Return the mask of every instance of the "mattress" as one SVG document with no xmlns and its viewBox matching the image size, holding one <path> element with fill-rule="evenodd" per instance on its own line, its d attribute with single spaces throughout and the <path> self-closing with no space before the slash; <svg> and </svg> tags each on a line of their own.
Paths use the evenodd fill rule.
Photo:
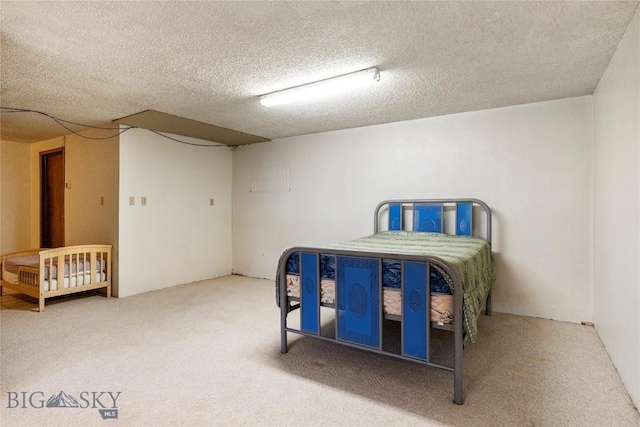
<svg viewBox="0 0 640 427">
<path fill-rule="evenodd" d="M 454 236 L 442 234 L 407 231 L 386 231 L 347 242 L 333 244 L 319 249 L 324 252 L 325 247 L 328 254 L 331 249 L 339 249 L 355 251 L 363 251 L 402 255 L 429 255 L 439 257 L 451 265 L 459 275 L 464 287 L 464 312 L 465 322 L 464 326 L 474 343 L 477 335 L 477 318 L 488 293 L 495 279 L 494 263 L 489 242 L 484 239 L 465 236 Z M 455 292 L 451 279 L 446 275 L 442 275 L 451 292 Z M 279 269 L 276 276 L 276 299 L 279 295 Z M 278 264 L 280 269 L 283 264 L 283 259 Z"/>
<path fill-rule="evenodd" d="M 3 269 L 8 272 L 17 275 L 19 267 L 26 266 L 28 267 L 39 268 L 39 256 L 36 252 L 35 254 L 21 255 L 13 256 L 9 256 L 5 261 L 3 265 Z"/>
<path fill-rule="evenodd" d="M 383 286 L 389 288 L 396 289 L 400 289 L 401 285 L 401 261 L 393 259 L 383 259 L 382 264 Z M 432 293 L 438 293 L 451 294 L 451 288 L 449 284 L 443 276 L 440 270 L 432 266 L 430 273 L 430 289 Z M 330 254 L 326 254 L 320 253 L 320 275 L 321 279 L 331 281 L 335 280 L 335 256 Z M 300 275 L 300 257 L 297 251 L 288 258 L 286 268 L 287 274 L 296 275 Z"/>
<path fill-rule="evenodd" d="M 453 297 L 450 293 L 435 293 L 431 292 L 431 305 L 430 320 L 442 324 L 448 324 L 453 323 L 454 302 Z M 383 305 L 384 313 L 388 315 L 402 316 L 402 301 L 400 289 L 390 288 L 383 288 Z M 325 279 L 321 279 L 320 299 L 323 304 L 335 304 L 335 280 Z M 287 296 L 295 298 L 300 298 L 300 276 L 293 274 L 287 274 L 286 278 Z"/>
<path fill-rule="evenodd" d="M 91 282 L 91 274 L 87 273 L 76 275 L 72 275 L 71 278 L 65 276 L 62 284 L 62 288 L 67 288 L 71 287 L 82 286 L 86 284 L 95 283 L 101 282 L 106 280 L 106 273 L 95 272 L 94 282 Z M 52 279 L 51 281 L 47 280 L 44 280 L 44 291 L 50 291 L 57 290 L 60 282 L 56 279 Z"/>
<path fill-rule="evenodd" d="M 16 273 L 12 273 L 6 270 L 3 264 L 2 274 L 1 279 L 11 284 L 16 285 L 18 284 L 18 276 Z"/>
</svg>

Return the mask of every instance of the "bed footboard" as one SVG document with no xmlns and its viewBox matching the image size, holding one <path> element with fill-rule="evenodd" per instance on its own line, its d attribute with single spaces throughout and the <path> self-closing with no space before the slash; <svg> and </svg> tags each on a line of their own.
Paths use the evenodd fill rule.
<svg viewBox="0 0 640 427">
<path fill-rule="evenodd" d="M 39 303 L 40 311 L 44 311 L 44 300 L 51 297 L 98 289 L 106 287 L 106 296 L 111 297 L 111 245 L 79 245 L 39 251 L 40 263 L 38 271 L 40 287 Z"/>
<path fill-rule="evenodd" d="M 382 202 L 375 210 L 374 235 L 321 248 L 307 247 L 293 247 L 285 250 L 279 259 L 276 277 L 276 296 L 280 311 L 281 335 L 281 353 L 288 352 L 287 333 L 293 333 L 333 342 L 453 372 L 454 380 L 454 403 L 463 405 L 463 351 L 466 339 L 475 340 L 477 318 L 484 303 L 487 315 L 491 313 L 490 292 L 495 276 L 491 251 L 491 212 L 486 204 L 476 199 L 440 199 L 436 200 L 393 200 Z M 431 313 L 432 294 L 438 295 L 439 278 L 432 279 L 432 271 L 438 271 L 445 279 L 453 296 L 453 322 L 434 321 Z M 433 329 L 445 329 L 453 332 L 454 350 L 452 367 L 431 356 Z M 400 321 L 399 344 L 388 345 L 382 324 L 387 319 Z M 400 300 L 400 315 L 385 313 L 385 292 L 392 290 Z M 287 276 L 297 278 L 292 283 L 297 292 L 288 292 Z M 328 320 L 335 321 L 335 330 L 327 330 Z M 474 221 L 474 210 L 483 214 Z M 299 313 L 299 320 L 289 315 L 294 312 Z M 389 336 L 391 341 L 398 342 L 397 337 Z M 327 297 L 327 289 L 331 289 L 331 297 Z"/>
<path fill-rule="evenodd" d="M 304 247 L 296 247 L 286 250 L 280 260 L 287 260 L 295 251 L 300 253 L 303 272 L 301 276 L 301 288 L 299 301 L 288 296 L 286 286 L 279 286 L 281 325 L 281 353 L 288 352 L 287 333 L 292 332 L 378 353 L 454 372 L 454 403 L 463 404 L 463 350 L 465 338 L 463 324 L 463 292 L 454 292 L 454 323 L 443 325 L 429 320 L 430 306 L 429 268 L 434 265 L 443 270 L 453 281 L 454 289 L 462 289 L 461 280 L 455 269 L 439 257 L 384 254 L 375 252 L 332 250 Z M 396 259 L 402 262 L 403 302 L 400 353 L 385 351 L 382 330 L 385 316 L 382 306 L 383 284 L 381 271 L 383 259 Z M 336 325 L 333 337 L 321 334 L 321 306 L 326 306 L 320 302 L 320 283 L 319 262 L 320 252 L 333 254 L 337 260 L 336 286 L 338 303 L 334 305 Z M 430 331 L 433 327 L 454 331 L 454 366 L 449 366 L 435 363 L 431 360 L 430 341 Z M 300 309 L 300 328 L 290 327 L 287 322 L 288 313 Z M 280 268 L 280 283 L 286 283 L 286 268 Z"/>
</svg>

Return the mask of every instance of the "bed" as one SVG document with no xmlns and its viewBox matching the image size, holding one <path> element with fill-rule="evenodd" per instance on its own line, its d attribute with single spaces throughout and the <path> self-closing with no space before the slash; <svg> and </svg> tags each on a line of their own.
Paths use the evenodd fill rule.
<svg viewBox="0 0 640 427">
<path fill-rule="evenodd" d="M 475 342 L 477 335 L 477 319 L 483 309 L 488 316 L 491 312 L 491 288 L 495 279 L 494 262 L 491 250 L 491 211 L 485 203 L 476 199 L 386 200 L 377 206 L 374 213 L 374 234 L 350 241 L 319 247 L 293 247 L 285 249 L 278 262 L 276 277 L 276 299 L 281 315 L 281 353 L 288 352 L 287 333 L 309 336 L 454 372 L 454 403 L 463 405 L 463 350 L 467 341 Z M 431 360 L 431 332 L 434 328 L 453 332 L 453 366 Z M 382 324 L 387 321 L 400 321 L 400 344 L 398 349 L 390 350 L 385 344 Z M 335 324 L 328 335 L 324 329 L 327 309 Z M 292 319 L 290 312 L 299 311 L 299 318 Z"/>
<path fill-rule="evenodd" d="M 44 311 L 46 298 L 105 288 L 107 297 L 111 297 L 111 245 L 101 245 L 93 244 L 63 247 L 52 249 L 38 249 L 1 255 L 2 267 L 0 281 L 0 288 L 5 287 L 38 299 L 40 312 Z"/>
</svg>

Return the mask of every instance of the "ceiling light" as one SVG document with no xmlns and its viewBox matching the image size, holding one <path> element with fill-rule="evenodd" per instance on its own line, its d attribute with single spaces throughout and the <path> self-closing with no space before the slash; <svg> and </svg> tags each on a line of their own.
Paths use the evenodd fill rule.
<svg viewBox="0 0 640 427">
<path fill-rule="evenodd" d="M 363 70 L 335 77 L 291 88 L 267 94 L 260 96 L 260 104 L 267 107 L 288 103 L 312 99 L 332 94 L 341 93 L 356 87 L 367 85 L 380 81 L 380 72 L 376 67 Z"/>
</svg>

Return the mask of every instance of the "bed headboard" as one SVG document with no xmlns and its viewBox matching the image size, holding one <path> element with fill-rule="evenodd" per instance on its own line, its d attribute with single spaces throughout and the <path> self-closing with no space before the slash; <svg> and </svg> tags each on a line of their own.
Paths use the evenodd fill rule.
<svg viewBox="0 0 640 427">
<path fill-rule="evenodd" d="M 477 199 L 399 199 L 382 201 L 376 208 L 374 215 L 374 232 L 399 230 L 432 232 L 456 235 L 462 235 L 486 238 L 491 243 L 491 211 L 487 204 Z"/>
</svg>

